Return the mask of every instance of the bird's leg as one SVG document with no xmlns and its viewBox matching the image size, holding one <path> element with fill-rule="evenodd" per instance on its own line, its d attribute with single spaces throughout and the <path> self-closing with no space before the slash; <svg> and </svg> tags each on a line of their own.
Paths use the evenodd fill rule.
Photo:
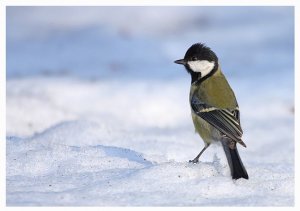
<svg viewBox="0 0 300 211">
<path fill-rule="evenodd" d="M 210 144 L 205 143 L 205 146 L 204 147 L 200 152 L 193 160 L 189 160 L 190 163 L 198 163 L 199 161 L 199 159 L 203 152 L 208 148 Z"/>
</svg>

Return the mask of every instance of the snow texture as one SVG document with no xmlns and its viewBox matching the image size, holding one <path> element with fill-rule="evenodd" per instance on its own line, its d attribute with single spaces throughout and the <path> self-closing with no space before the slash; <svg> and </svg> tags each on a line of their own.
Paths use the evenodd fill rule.
<svg viewBox="0 0 300 211">
<path fill-rule="evenodd" d="M 7 7 L 7 93 L 6 184 L 7 206 L 294 206 L 294 99 L 293 8 L 288 7 L 126 7 L 63 7 Z M 248 148 L 238 147 L 240 155 L 251 179 L 232 180 L 225 155 L 220 144 L 216 143 L 207 149 L 197 165 L 187 162 L 197 155 L 204 145 L 200 137 L 194 133 L 188 100 L 190 79 L 184 68 L 172 62 L 183 57 L 189 45 L 199 41 L 204 42 L 216 52 L 221 62 L 221 66 L 237 97 L 241 112 L 241 121 L 244 132 L 243 139 Z"/>
</svg>

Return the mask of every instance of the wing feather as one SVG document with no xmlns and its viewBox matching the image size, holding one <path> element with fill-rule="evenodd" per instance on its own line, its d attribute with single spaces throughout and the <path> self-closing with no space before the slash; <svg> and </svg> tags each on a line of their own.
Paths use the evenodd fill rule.
<svg viewBox="0 0 300 211">
<path fill-rule="evenodd" d="M 233 140 L 241 144 L 246 147 L 244 143 L 241 138 L 243 133 L 242 129 L 240 125 L 239 114 L 238 108 L 233 110 L 217 108 L 204 103 L 194 96 L 191 102 L 191 106 L 194 112 L 200 117 L 206 121 L 221 132 L 222 133 Z"/>
</svg>

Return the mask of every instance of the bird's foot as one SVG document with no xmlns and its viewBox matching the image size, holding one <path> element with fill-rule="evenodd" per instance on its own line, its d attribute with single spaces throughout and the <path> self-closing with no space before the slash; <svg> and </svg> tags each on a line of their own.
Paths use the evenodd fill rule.
<svg viewBox="0 0 300 211">
<path fill-rule="evenodd" d="M 189 160 L 189 163 L 191 163 L 195 164 L 199 162 L 199 159 L 196 159 L 196 158 L 192 160 Z"/>
</svg>

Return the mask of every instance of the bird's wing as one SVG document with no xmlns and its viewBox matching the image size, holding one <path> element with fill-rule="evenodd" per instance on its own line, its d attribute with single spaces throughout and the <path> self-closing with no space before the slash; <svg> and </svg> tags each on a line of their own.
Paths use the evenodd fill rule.
<svg viewBox="0 0 300 211">
<path fill-rule="evenodd" d="M 191 106 L 194 112 L 200 117 L 206 121 L 221 132 L 223 134 L 235 141 L 246 147 L 245 143 L 241 140 L 243 132 L 242 129 L 240 125 L 239 116 L 239 111 L 237 106 L 237 108 L 232 110 L 226 109 L 222 109 L 211 106 L 201 101 L 195 96 L 194 95 L 191 101 Z"/>
</svg>

